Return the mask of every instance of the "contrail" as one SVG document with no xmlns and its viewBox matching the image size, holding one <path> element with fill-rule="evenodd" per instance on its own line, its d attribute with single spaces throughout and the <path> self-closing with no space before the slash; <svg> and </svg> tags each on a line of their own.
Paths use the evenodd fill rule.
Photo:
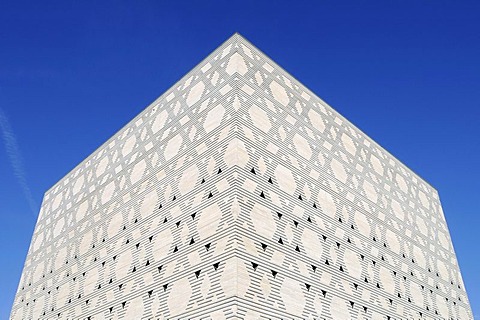
<svg viewBox="0 0 480 320">
<path fill-rule="evenodd" d="M 13 169 L 14 175 L 22 189 L 25 197 L 34 216 L 36 216 L 38 212 L 38 208 L 36 203 L 32 195 L 31 190 L 27 182 L 26 175 L 22 159 L 15 135 L 10 125 L 9 121 L 7 117 L 0 107 L 0 129 L 8 158 Z"/>
</svg>

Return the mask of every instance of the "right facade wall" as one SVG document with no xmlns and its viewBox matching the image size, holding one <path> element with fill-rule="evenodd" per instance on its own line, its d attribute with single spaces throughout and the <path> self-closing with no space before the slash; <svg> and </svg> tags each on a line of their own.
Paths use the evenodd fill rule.
<svg viewBox="0 0 480 320">
<path fill-rule="evenodd" d="M 238 247 L 243 265 L 238 271 L 239 295 L 239 316 L 257 316 L 341 319 L 414 319 L 422 318 L 473 319 L 437 191 L 377 144 L 245 40 L 239 36 L 238 53 L 238 69 L 241 75 L 238 80 L 238 135 L 249 160 L 240 163 L 238 196 L 240 205 Z"/>
</svg>

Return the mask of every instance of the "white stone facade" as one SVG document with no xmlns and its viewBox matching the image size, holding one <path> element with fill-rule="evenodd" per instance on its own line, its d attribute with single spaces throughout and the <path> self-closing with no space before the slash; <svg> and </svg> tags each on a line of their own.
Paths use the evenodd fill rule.
<svg viewBox="0 0 480 320">
<path fill-rule="evenodd" d="M 12 319 L 421 319 L 473 319 L 437 192 L 425 182 L 239 35 L 234 35 L 164 94 L 49 190 L 45 195 L 11 314 Z"/>
</svg>

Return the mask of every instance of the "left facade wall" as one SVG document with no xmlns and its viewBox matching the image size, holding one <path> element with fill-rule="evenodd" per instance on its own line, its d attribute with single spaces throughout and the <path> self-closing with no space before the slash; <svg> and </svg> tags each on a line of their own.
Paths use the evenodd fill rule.
<svg viewBox="0 0 480 320">
<path fill-rule="evenodd" d="M 235 59 L 231 59 L 237 44 L 237 35 L 234 35 L 171 88 L 62 179 L 45 194 L 11 313 L 11 319 L 85 319 L 159 317 L 235 318 L 236 281 L 235 276 L 235 196 L 234 189 L 236 173 L 236 127 L 234 114 L 235 82 Z"/>
</svg>

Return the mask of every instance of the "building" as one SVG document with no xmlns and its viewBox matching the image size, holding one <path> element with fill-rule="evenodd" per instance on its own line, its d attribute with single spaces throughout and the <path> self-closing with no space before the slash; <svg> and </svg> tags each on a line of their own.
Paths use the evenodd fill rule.
<svg viewBox="0 0 480 320">
<path fill-rule="evenodd" d="M 11 315 L 12 319 L 381 319 L 471 319 L 472 315 L 437 191 L 396 159 L 238 34 L 228 40 L 49 190 L 45 194 Z"/>
</svg>

